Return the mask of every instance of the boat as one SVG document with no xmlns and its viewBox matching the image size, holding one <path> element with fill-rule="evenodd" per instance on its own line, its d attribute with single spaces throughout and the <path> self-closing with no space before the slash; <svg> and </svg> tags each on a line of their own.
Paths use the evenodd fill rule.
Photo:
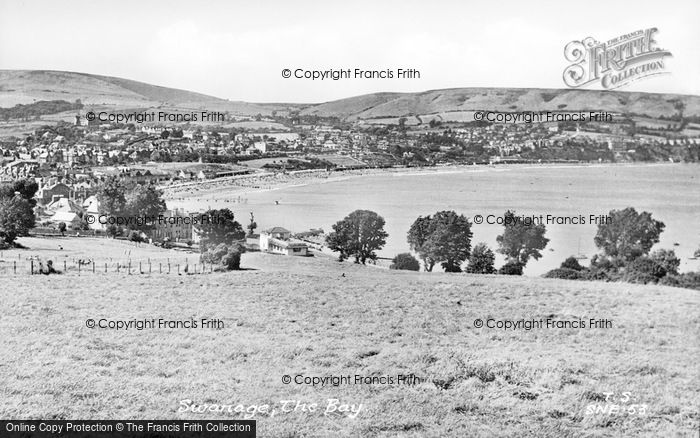
<svg viewBox="0 0 700 438">
<path fill-rule="evenodd" d="M 577 255 L 573 257 L 577 260 L 584 260 L 588 258 L 586 255 L 581 252 L 581 244 L 580 246 L 581 240 L 579 236 L 578 244 L 578 248 Z"/>
</svg>

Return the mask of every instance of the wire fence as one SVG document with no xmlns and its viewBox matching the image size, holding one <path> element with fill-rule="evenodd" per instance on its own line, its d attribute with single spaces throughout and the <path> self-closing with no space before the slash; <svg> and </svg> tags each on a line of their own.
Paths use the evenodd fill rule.
<svg viewBox="0 0 700 438">
<path fill-rule="evenodd" d="M 122 259 L 116 260 L 112 258 L 95 259 L 87 258 L 80 259 L 72 258 L 65 258 L 54 260 L 36 257 L 23 257 L 21 253 L 17 258 L 8 259 L 0 257 L 0 276 L 36 275 L 49 274 L 69 274 L 84 275 L 111 274 L 130 275 L 161 274 L 168 275 L 199 274 L 212 273 L 217 267 L 213 264 L 208 264 L 186 258 L 164 258 Z"/>
</svg>

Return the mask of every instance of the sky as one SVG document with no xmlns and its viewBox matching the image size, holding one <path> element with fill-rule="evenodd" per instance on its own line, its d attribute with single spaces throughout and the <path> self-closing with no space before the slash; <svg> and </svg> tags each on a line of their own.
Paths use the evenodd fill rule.
<svg viewBox="0 0 700 438">
<path fill-rule="evenodd" d="M 618 90 L 700 95 L 700 1 L 538 1 L 454 1 L 450 0 L 300 1 L 283 0 L 231 1 L 143 1 L 58 0 L 26 1 L 0 0 L 0 69 L 64 70 L 118 77 L 208 94 L 227 99 L 257 102 L 321 102 L 381 91 L 409 92 L 461 87 L 565 88 L 561 73 L 570 63 L 563 57 L 565 44 L 588 37 L 603 41 L 640 29 L 657 27 L 656 44 L 674 54 L 665 60 L 668 74 L 643 79 Z M 421 79 L 373 79 L 313 80 L 281 77 L 284 69 L 324 70 L 349 68 L 353 70 L 418 69 Z"/>
</svg>

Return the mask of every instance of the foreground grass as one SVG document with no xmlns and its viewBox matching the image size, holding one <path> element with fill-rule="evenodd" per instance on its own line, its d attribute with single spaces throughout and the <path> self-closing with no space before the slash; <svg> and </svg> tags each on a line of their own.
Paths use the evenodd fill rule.
<svg viewBox="0 0 700 438">
<path fill-rule="evenodd" d="M 178 413 L 181 399 L 203 404 L 279 405 L 283 399 L 319 404 L 321 411 L 257 415 L 260 436 L 696 436 L 699 424 L 698 409 L 700 398 L 697 359 L 700 355 L 700 296 L 697 291 L 662 287 L 523 278 L 395 272 L 337 262 L 323 258 L 297 258 L 247 253 L 242 261 L 247 271 L 198 275 L 121 275 L 1 276 L 0 301 L 0 418 L 160 419 L 187 418 L 197 419 L 242 418 L 232 413 Z M 607 318 L 614 321 L 613 329 L 552 329 L 512 331 L 472 327 L 474 319 L 548 318 L 567 319 Z M 85 328 L 85 319 L 188 319 L 222 318 L 225 329 L 177 329 L 115 331 Z M 349 385 L 316 387 L 282 383 L 282 375 L 344 375 L 381 376 L 411 373 L 426 380 L 416 385 Z M 587 414 L 589 404 L 605 405 L 605 392 L 612 392 L 620 405 L 647 404 L 646 414 Z M 364 406 L 356 418 L 322 413 L 329 398 Z M 629 392 L 632 400 L 621 402 L 623 392 Z"/>
</svg>

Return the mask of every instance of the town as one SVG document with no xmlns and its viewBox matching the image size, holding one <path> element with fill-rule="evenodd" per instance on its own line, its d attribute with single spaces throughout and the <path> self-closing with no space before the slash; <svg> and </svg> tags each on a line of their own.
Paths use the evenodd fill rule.
<svg viewBox="0 0 700 438">
<path fill-rule="evenodd" d="M 658 119 L 625 114 L 602 113 L 601 122 L 578 123 L 565 118 L 558 122 L 526 123 L 491 123 L 487 121 L 448 121 L 439 116 L 409 116 L 390 119 L 345 121 L 338 118 L 303 115 L 294 111 L 283 114 L 244 116 L 205 111 L 168 114 L 167 120 L 211 119 L 230 123 L 157 123 L 158 117 L 142 118 L 143 123 L 123 123 L 116 120 L 136 120 L 135 113 L 114 113 L 98 117 L 81 103 L 54 101 L 22 106 L 21 112 L 6 108 L 4 116 L 7 123 L 26 115 L 28 106 L 68 108 L 74 112 L 72 120 L 42 125 L 20 135 L 0 137 L 0 183 L 29 179 L 38 184 L 36 212 L 37 233 L 61 231 L 103 233 L 115 219 L 102 216 L 96 196 L 97 187 L 109 178 L 117 178 L 128 184 L 152 184 L 171 198 L 186 190 L 212 184 L 256 187 L 272 179 L 305 177 L 315 174 L 327 175 L 336 172 L 370 172 L 381 169 L 459 165 L 482 165 L 493 166 L 520 163 L 604 163 L 645 161 L 694 162 L 700 160 L 700 121 L 678 114 Z M 191 222 L 181 219 L 201 216 L 202 212 L 171 208 L 158 214 L 165 219 L 157 221 L 141 239 L 162 244 L 196 244 L 198 239 Z M 260 234 L 254 234 L 255 244 L 269 251 L 306 256 L 308 248 L 304 242 L 291 240 L 291 232 L 282 228 L 274 228 Z"/>
</svg>

